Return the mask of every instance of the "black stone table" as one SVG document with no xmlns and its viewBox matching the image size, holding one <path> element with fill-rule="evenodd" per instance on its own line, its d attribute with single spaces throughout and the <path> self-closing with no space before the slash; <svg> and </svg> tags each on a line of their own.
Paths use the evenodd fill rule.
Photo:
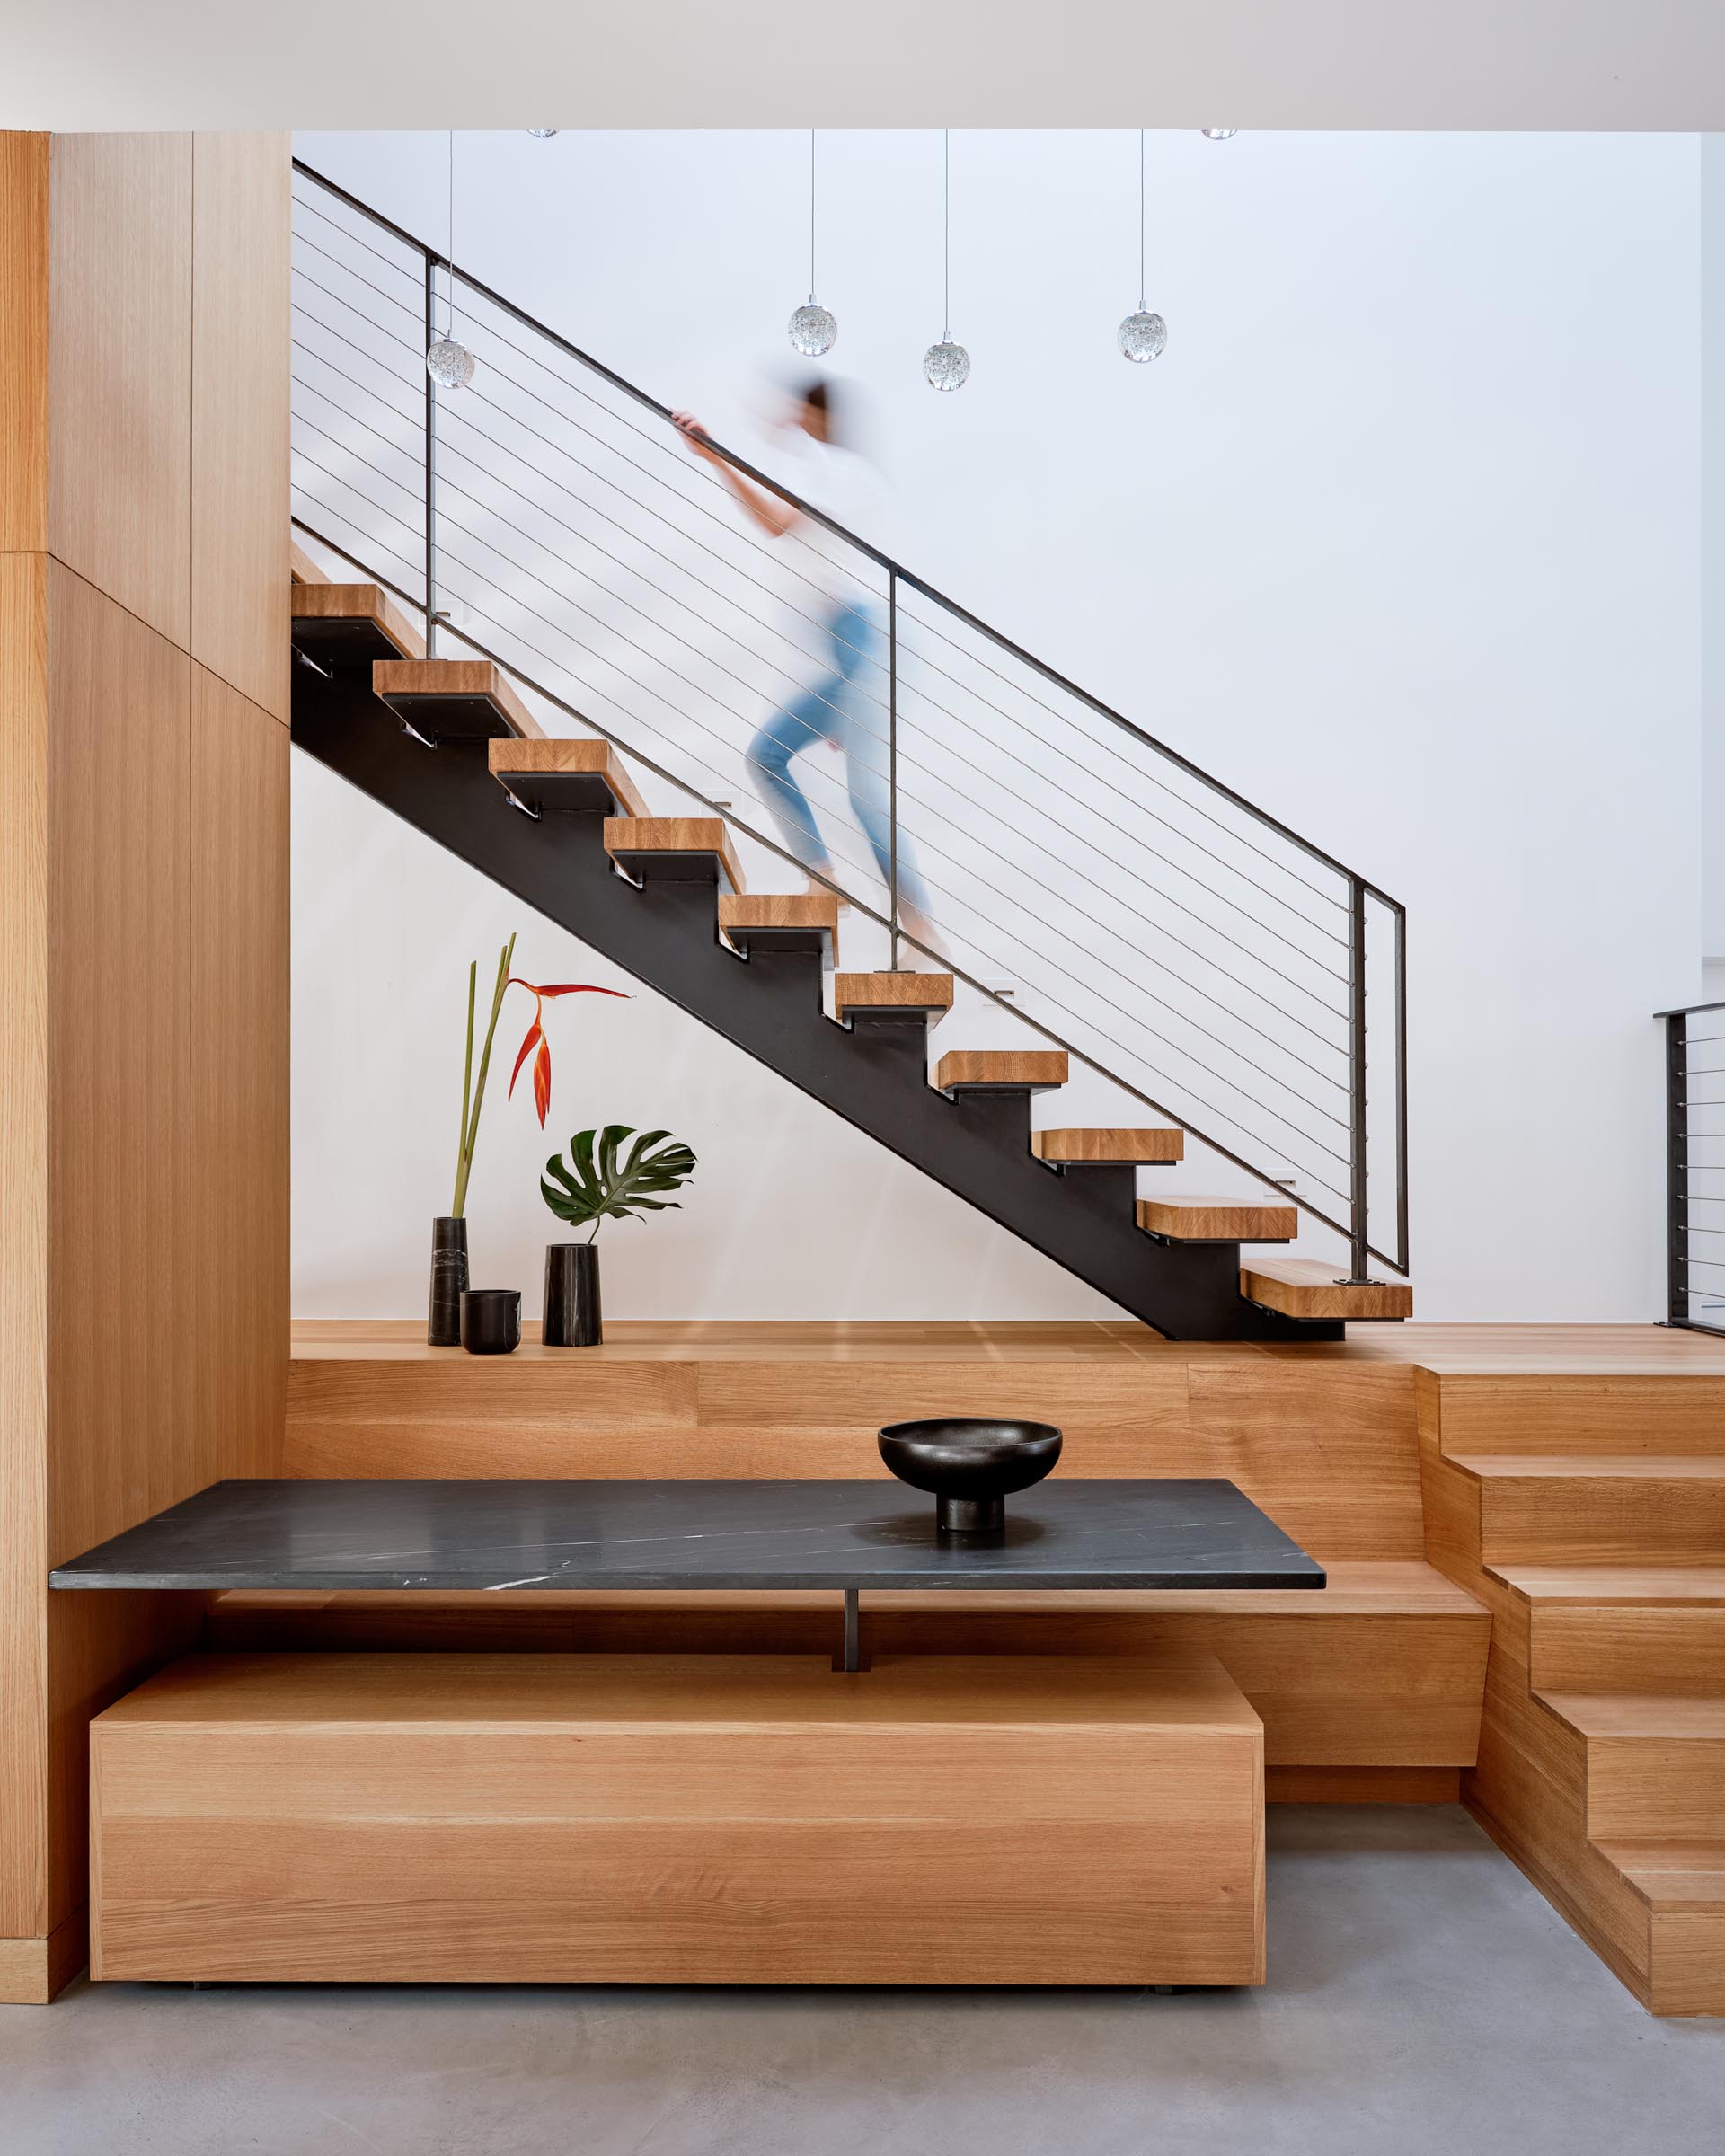
<svg viewBox="0 0 1725 2156">
<path fill-rule="evenodd" d="M 889 1480 L 226 1480 L 53 1570 L 55 1589 L 207 1590 L 835 1588 L 845 1595 L 845 1668 L 855 1668 L 859 1589 L 1322 1589 L 1326 1574 L 1229 1480 L 1167 1479 L 1090 1480 L 1068 1477 L 1046 1481 L 1012 1500 L 1003 1541 L 978 1546 L 939 1540 L 933 1498 Z"/>
</svg>

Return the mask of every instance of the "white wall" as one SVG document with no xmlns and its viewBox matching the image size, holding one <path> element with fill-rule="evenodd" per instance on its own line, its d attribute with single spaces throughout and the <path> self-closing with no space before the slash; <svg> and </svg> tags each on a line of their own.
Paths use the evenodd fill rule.
<svg viewBox="0 0 1725 2156">
<path fill-rule="evenodd" d="M 1658 1036 L 1647 1014 L 1696 990 L 1700 935 L 1698 188 L 1694 137 L 1268 136 L 1152 137 L 1150 290 L 1172 338 L 1154 367 L 1128 369 L 1112 351 L 1112 326 L 1136 298 L 1136 138 L 1048 133 L 954 137 L 953 326 L 977 360 L 961 394 L 937 398 L 917 378 L 920 350 L 940 330 L 938 137 L 884 134 L 822 137 L 822 290 L 842 323 L 838 359 L 871 393 L 898 494 L 900 551 L 953 595 L 1405 899 L 1410 910 L 1414 1270 L 1422 1316 L 1644 1319 L 1662 1307 Z M 606 1118 L 669 1123 L 704 1160 L 685 1214 L 607 1233 L 609 1304 L 617 1315 L 1076 1315 L 1098 1301 L 674 1012 L 646 997 L 563 1004 L 553 1135 Z M 615 976 L 402 826 L 301 764 L 296 792 L 296 1306 L 303 1314 L 411 1312 L 421 1302 L 426 1218 L 447 1202 L 465 960 L 519 923 L 526 968 L 547 978 Z M 804 278 L 804 137 L 706 134 L 460 138 L 456 252 L 473 271 L 653 392 L 741 438 Z M 480 1272 L 535 1287 L 544 1224 L 532 1171 L 547 1150 L 526 1108 L 490 1106 L 473 1215 Z M 445 217 L 441 137 L 302 137 L 299 154 L 404 224 L 440 241 Z"/>
</svg>

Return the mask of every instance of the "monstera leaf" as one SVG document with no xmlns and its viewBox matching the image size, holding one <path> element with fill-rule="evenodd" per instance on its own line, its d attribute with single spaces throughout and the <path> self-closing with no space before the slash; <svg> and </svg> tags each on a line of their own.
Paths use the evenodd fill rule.
<svg viewBox="0 0 1725 2156">
<path fill-rule="evenodd" d="M 595 1235 L 604 1218 L 634 1216 L 664 1209 L 677 1209 L 677 1201 L 664 1195 L 681 1187 L 692 1175 L 697 1162 L 691 1150 L 662 1129 L 638 1134 L 629 1127 L 615 1126 L 577 1133 L 568 1144 L 569 1164 L 558 1154 L 548 1161 L 541 1187 L 543 1199 L 558 1218 L 577 1226 L 591 1223 Z"/>
</svg>

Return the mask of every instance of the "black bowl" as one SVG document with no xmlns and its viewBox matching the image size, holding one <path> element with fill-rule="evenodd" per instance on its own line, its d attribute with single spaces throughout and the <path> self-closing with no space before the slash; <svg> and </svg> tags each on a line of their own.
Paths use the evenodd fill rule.
<svg viewBox="0 0 1725 2156">
<path fill-rule="evenodd" d="M 912 1487 L 935 1494 L 937 1526 L 942 1535 L 1002 1536 L 1004 1525 L 1004 1497 L 1038 1482 L 1052 1470 L 1061 1454 L 1063 1437 L 1059 1428 L 1039 1422 L 956 1417 L 913 1420 L 884 1427 L 878 1433 L 882 1459 L 894 1474 Z"/>
</svg>

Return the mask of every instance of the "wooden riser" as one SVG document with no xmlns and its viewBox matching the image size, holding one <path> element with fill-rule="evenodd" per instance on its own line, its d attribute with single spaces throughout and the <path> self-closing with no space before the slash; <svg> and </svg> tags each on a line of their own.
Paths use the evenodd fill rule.
<svg viewBox="0 0 1725 2156">
<path fill-rule="evenodd" d="M 1569 1370 L 1418 1371 L 1416 1391 L 1421 1421 L 1444 1455 L 1518 1454 L 1718 1454 L 1725 1446 L 1725 1375 L 1671 1369 L 1630 1374 Z"/>
<path fill-rule="evenodd" d="M 1593 1841 L 1725 1840 L 1725 1701 L 1644 1694 L 1576 1694 L 1541 1692 L 1543 1703 L 1583 1738 L 1587 1831 Z"/>
<path fill-rule="evenodd" d="M 1541 1691 L 1604 1692 L 1644 1691 L 1676 1694 L 1711 1694 L 1725 1690 L 1725 1607 L 1588 1608 L 1536 1609 L 1532 1622 L 1532 1681 Z"/>
<path fill-rule="evenodd" d="M 1482 1607 L 1421 1565 L 1334 1567 L 1325 1594 L 925 1595 L 870 1592 L 862 1597 L 862 1644 L 871 1655 L 1134 1655 L 1175 1650 L 1214 1653 L 1264 1722 L 1267 1762 L 1283 1767 L 1457 1768 L 1474 1760 L 1490 1620 Z M 463 1651 L 830 1655 L 839 1637 L 840 1606 L 835 1595 L 421 1594 L 298 1596 L 231 1594 L 217 1600 L 206 1619 L 206 1643 L 213 1651 Z"/>
<path fill-rule="evenodd" d="M 1489 1454 L 1453 1460 L 1451 1467 L 1478 1482 L 1480 1557 L 1488 1565 L 1572 1560 L 1603 1564 L 1655 1561 L 1699 1564 L 1715 1562 L 1725 1545 L 1725 1460 L 1650 1456 L 1632 1462 L 1605 1455 L 1563 1461 Z"/>
</svg>

